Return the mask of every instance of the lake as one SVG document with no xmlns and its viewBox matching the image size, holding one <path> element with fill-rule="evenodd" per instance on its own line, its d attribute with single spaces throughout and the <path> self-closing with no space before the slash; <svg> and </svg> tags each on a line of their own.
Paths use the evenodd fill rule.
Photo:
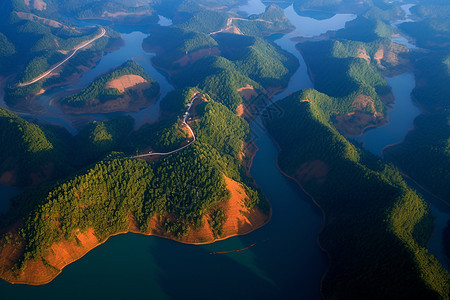
<svg viewBox="0 0 450 300">
<path fill-rule="evenodd" d="M 232 238 L 209 245 L 196 246 L 183 244 L 162 238 L 131 234 L 115 236 L 66 268 L 55 280 L 44 286 L 11 285 L 1 280 L 0 289 L 3 297 L 43 299 L 60 298 L 62 294 L 65 299 L 92 298 L 188 298 L 204 299 L 219 298 L 275 298 L 320 299 L 320 283 L 328 264 L 326 255 L 320 250 L 317 239 L 322 226 L 322 214 L 309 197 L 291 180 L 282 175 L 276 165 L 278 151 L 258 118 L 250 126 L 258 150 L 252 165 L 251 174 L 272 205 L 273 217 L 267 225 L 247 235 Z M 274 42 L 295 56 L 300 61 L 300 67 L 290 79 L 288 88 L 271 99 L 276 101 L 295 91 L 313 86 L 302 57 L 291 38 L 299 36 L 315 36 L 330 30 L 338 30 L 357 16 L 351 15 L 334 15 L 327 19 L 320 20 L 298 15 L 291 6 L 285 8 L 285 13 L 297 29 Z M 160 83 L 164 94 L 173 88 L 164 75 L 154 68 L 150 62 L 152 55 L 142 51 L 141 43 L 146 34 L 136 31 L 123 34 L 125 46 L 104 56 L 97 66 L 82 76 L 75 86 L 82 87 L 98 75 L 133 57 L 148 73 Z M 259 0 L 238 9 L 249 14 L 260 13 L 264 8 Z M 151 107 L 149 112 L 139 112 L 131 115 L 140 123 L 153 119 L 156 109 Z M 244 251 L 221 254 L 211 254 L 215 252 L 241 249 L 252 244 L 256 245 Z M 56 120 L 66 120 L 55 111 Z M 109 115 L 96 115 L 92 118 L 108 118 Z M 43 103 L 48 103 L 52 99 L 42 99 Z"/>
</svg>

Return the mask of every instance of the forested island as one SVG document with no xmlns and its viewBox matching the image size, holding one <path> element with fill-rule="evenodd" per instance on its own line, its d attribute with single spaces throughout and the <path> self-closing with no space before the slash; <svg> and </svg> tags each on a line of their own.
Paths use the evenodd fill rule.
<svg viewBox="0 0 450 300">
<path fill-rule="evenodd" d="M 61 99 L 59 103 L 64 111 L 68 113 L 105 113 L 119 111 L 131 111 L 146 107 L 154 103 L 160 92 L 160 88 L 158 83 L 147 75 L 142 67 L 133 61 L 128 61 L 116 69 L 112 70 L 96 79 L 88 86 L 78 93 Z"/>
</svg>

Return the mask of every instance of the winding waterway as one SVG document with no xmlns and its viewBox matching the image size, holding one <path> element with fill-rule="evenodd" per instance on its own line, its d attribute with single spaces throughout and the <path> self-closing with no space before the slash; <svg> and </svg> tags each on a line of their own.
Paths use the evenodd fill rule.
<svg viewBox="0 0 450 300">
<path fill-rule="evenodd" d="M 415 104 L 411 96 L 411 93 L 416 84 L 413 73 L 404 73 L 394 77 L 385 77 L 386 82 L 391 86 L 395 101 L 392 108 L 388 111 L 389 117 L 389 122 L 386 126 L 370 129 L 365 131 L 362 136 L 354 138 L 358 141 L 363 143 L 363 146 L 369 151 L 381 157 L 383 149 L 392 145 L 402 142 L 407 133 L 414 128 L 414 119 L 421 113 L 419 108 Z M 450 265 L 445 255 L 443 243 L 443 232 L 450 218 L 450 206 L 422 189 L 410 180 L 406 179 L 409 185 L 418 191 L 430 205 L 434 219 L 434 229 L 430 240 L 427 246 L 429 251 L 434 254 L 443 266 L 445 268 L 450 271 Z M 402 34 L 390 37 L 393 42 L 407 46 L 409 50 L 414 51 L 419 49 Z M 416 4 L 405 4 L 400 7 L 405 13 L 405 18 L 391 23 L 392 25 L 396 26 L 404 22 L 414 22 L 410 19 L 411 13 L 410 9 Z"/>
<path fill-rule="evenodd" d="M 305 299 L 320 299 L 320 281 L 326 270 L 327 259 L 316 241 L 322 225 L 322 215 L 309 198 L 298 188 L 296 184 L 282 175 L 276 166 L 278 151 L 258 120 L 250 125 L 258 149 L 250 172 L 272 205 L 273 217 L 267 225 L 250 234 L 203 246 L 195 246 L 182 244 L 161 238 L 130 234 L 113 237 L 106 243 L 93 250 L 80 260 L 70 265 L 50 284 L 36 287 L 28 286 L 15 286 L 0 281 L 0 289 L 3 295 L 18 297 L 48 298 L 50 294 L 56 295 L 62 293 L 69 298 L 85 297 L 88 290 L 89 297 L 133 297 L 150 295 L 155 298 L 209 298 L 219 296 L 225 298 L 239 297 L 262 298 L 286 296 Z M 104 56 L 97 66 L 82 77 L 74 87 L 80 87 L 86 84 L 96 76 L 132 57 L 145 58 L 137 60 L 141 65 L 150 64 L 150 55 L 142 55 L 141 48 L 127 47 L 140 43 L 145 35 L 138 32 L 124 34 L 125 46 L 117 51 Z M 286 91 L 276 96 L 278 100 L 284 95 L 312 85 L 301 55 L 294 48 L 295 43 L 286 38 L 275 41 L 282 47 L 293 54 L 300 60 L 301 66 L 292 78 Z M 256 245 L 244 251 L 225 254 L 211 254 L 211 253 L 244 248 L 252 244 Z M 149 72 L 147 66 L 146 71 L 161 84 L 162 75 Z M 168 84 L 167 90 L 173 88 Z"/>
<path fill-rule="evenodd" d="M 78 261 L 70 265 L 52 282 L 43 286 L 12 285 L 0 280 L 1 297 L 14 298 L 50 299 L 62 296 L 66 299 L 93 298 L 184 298 L 208 299 L 215 298 L 277 298 L 320 299 L 320 281 L 327 268 L 327 258 L 318 246 L 317 237 L 322 226 L 322 216 L 319 210 L 294 182 L 281 174 L 276 165 L 278 151 L 258 119 L 250 125 L 255 142 L 259 149 L 253 161 L 251 174 L 272 205 L 273 213 L 271 221 L 265 226 L 247 235 L 232 238 L 209 245 L 196 246 L 183 244 L 162 238 L 131 234 L 121 235 L 110 238 L 108 242 L 94 249 Z M 164 94 L 173 89 L 164 76 L 151 66 L 150 59 L 152 55 L 143 52 L 140 44 L 146 35 L 140 32 L 124 33 L 125 47 L 104 56 L 96 67 L 84 75 L 74 86 L 82 87 L 99 74 L 133 57 L 148 73 L 160 83 Z M 309 34 L 309 36 L 320 34 L 324 30 L 336 30 L 343 27 L 345 22 L 337 22 L 343 17 L 338 15 L 335 22 L 330 22 L 319 31 L 305 33 L 306 28 L 317 21 L 306 17 L 301 23 L 291 6 L 284 11 L 298 30 L 275 41 L 278 45 L 296 56 L 301 65 L 290 81 L 287 89 L 274 97 L 273 102 L 299 89 L 312 87 L 303 59 L 290 38 Z M 151 106 L 148 111 L 132 114 L 139 124 L 155 116 Z M 250 2 L 259 7 L 249 6 L 239 8 L 250 14 L 259 13 L 262 3 L 258 0 Z M 224 254 L 211 253 L 244 248 L 254 244 L 254 246 L 244 251 Z M 345 16 L 347 22 L 354 16 Z M 58 122 L 58 111 L 54 120 Z M 104 118 L 109 116 L 95 115 Z"/>
</svg>

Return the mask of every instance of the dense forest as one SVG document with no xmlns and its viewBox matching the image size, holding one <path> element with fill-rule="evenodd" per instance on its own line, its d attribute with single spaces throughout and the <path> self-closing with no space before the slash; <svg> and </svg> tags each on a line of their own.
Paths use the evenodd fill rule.
<svg viewBox="0 0 450 300">
<path fill-rule="evenodd" d="M 200 32 L 188 31 L 188 30 L 176 27 L 161 27 L 154 30 L 151 35 L 144 40 L 143 45 L 144 49 L 152 49 L 157 50 L 159 55 L 155 56 L 152 60 L 155 65 L 164 69 L 169 70 L 181 67 L 177 62 L 182 58 L 198 50 L 205 49 L 209 49 L 217 46 L 217 42 L 210 36 Z"/>
<path fill-rule="evenodd" d="M 70 164 L 66 165 L 68 161 L 65 155 L 69 151 L 71 144 L 65 142 L 71 137 L 66 131 L 54 126 L 47 125 L 41 126 L 31 123 L 0 107 L 0 158 L 1 166 L 0 170 L 1 174 L 11 174 L 10 179 L 5 178 L 6 183 L 21 186 L 38 185 L 42 179 L 51 179 L 66 174 L 71 168 Z"/>
<path fill-rule="evenodd" d="M 234 23 L 240 30 L 244 35 L 257 36 L 263 37 L 271 35 L 277 33 L 285 33 L 291 31 L 293 28 L 293 26 L 284 14 L 284 11 L 279 7 L 275 5 L 270 5 L 263 14 L 255 15 L 250 16 L 248 20 L 246 20 L 239 18 L 233 21 Z"/>
<path fill-rule="evenodd" d="M 257 82 L 266 88 L 271 87 L 285 86 L 289 80 L 290 76 L 294 73 L 298 66 L 298 61 L 289 53 L 280 48 L 279 46 L 266 40 L 256 37 L 243 36 L 234 34 L 221 33 L 214 36 L 214 38 L 217 42 L 222 56 L 235 63 L 237 70 L 241 73 Z"/>
<path fill-rule="evenodd" d="M 433 4 L 426 1 L 424 1 L 419 5 L 412 7 L 411 10 L 416 17 L 420 19 L 415 22 L 407 22 L 403 23 L 399 26 L 401 30 L 405 32 L 416 40 L 417 46 L 434 50 L 444 50 L 449 51 L 450 47 L 449 40 L 450 42 L 450 22 L 448 17 L 450 13 L 450 9 L 447 3 L 442 2 Z"/>
<path fill-rule="evenodd" d="M 6 0 L 1 3 L 0 20 L 1 31 L 0 36 L 0 65 L 0 69 L 8 75 L 14 68 L 15 80 L 11 83 L 12 87 L 17 83 L 29 81 L 48 70 L 52 66 L 63 60 L 76 46 L 91 39 L 101 31 L 99 27 L 74 27 L 69 20 L 61 16 L 61 9 L 59 1 L 46 1 L 41 9 L 36 9 L 27 4 L 22 0 Z M 107 34 L 94 42 L 89 48 L 85 49 L 76 55 L 59 70 L 60 74 L 21 88 L 11 88 L 6 91 L 5 101 L 12 107 L 22 101 L 28 99 L 41 90 L 56 84 L 60 84 L 72 75 L 80 74 L 83 67 L 93 65 L 105 49 L 109 48 L 120 38 L 119 34 L 109 28 L 105 28 Z M 9 69 L 8 66 L 15 66 Z"/>
<path fill-rule="evenodd" d="M 370 294 L 372 298 L 428 298 L 447 297 L 450 283 L 448 273 L 424 247 L 431 234 L 430 208 L 403 180 L 399 173 L 370 154 L 348 142 L 330 123 L 319 102 L 328 101 L 328 97 L 313 90 L 306 90 L 292 95 L 277 103 L 285 112 L 281 117 L 266 120 L 266 125 L 281 148 L 279 159 L 280 168 L 299 182 L 302 186 L 318 203 L 326 215 L 324 227 L 320 235 L 320 243 L 332 258 L 330 267 L 322 285 L 323 295 L 327 298 L 363 298 Z"/>
<path fill-rule="evenodd" d="M 17 50 L 18 55 L 14 56 L 22 58 L 21 62 L 14 62 L 19 66 L 26 62 L 23 70 L 18 76 L 16 83 L 29 81 L 48 70 L 51 66 L 55 65 L 68 56 L 59 51 L 67 53 L 77 45 L 92 38 L 100 32 L 100 28 L 92 28 L 80 30 L 74 29 L 62 30 L 57 33 L 52 33 L 48 26 L 37 24 L 33 24 L 31 20 L 26 23 L 16 27 L 12 25 L 7 27 L 11 35 L 24 36 L 29 37 L 19 40 L 12 40 Z M 55 76 L 41 80 L 31 85 L 23 87 L 15 87 L 15 84 L 6 90 L 5 101 L 10 105 L 14 105 L 36 93 L 53 85 L 59 84 L 63 83 L 66 79 L 75 74 L 80 74 L 83 66 L 92 65 L 98 59 L 98 55 L 113 44 L 119 37 L 118 33 L 106 28 L 107 32 L 105 36 L 95 41 L 88 49 L 81 51 L 65 64 L 63 68 L 58 70 L 60 72 L 59 76 Z M 64 38 L 57 38 L 61 36 Z"/>
<path fill-rule="evenodd" d="M 116 88 L 107 88 L 107 84 L 111 81 L 126 75 L 136 75 L 145 80 L 145 88 L 142 90 L 143 96 L 149 100 L 157 97 L 160 91 L 160 88 L 158 83 L 147 75 L 142 67 L 134 61 L 128 61 L 117 68 L 112 70 L 107 73 L 100 76 L 89 85 L 77 94 L 61 99 L 61 104 L 76 107 L 94 106 L 97 102 L 104 103 L 108 101 L 116 99 L 130 93 L 134 96 L 133 89 L 127 89 L 124 91 L 120 91 Z"/>
<path fill-rule="evenodd" d="M 214 99 L 225 105 L 231 110 L 235 110 L 243 101 L 237 90 L 242 87 L 249 85 L 253 86 L 257 91 L 261 89 L 260 85 L 237 70 L 235 65 L 230 61 L 222 57 L 210 56 L 202 59 L 194 63 L 190 68 L 183 72 L 173 76 L 173 80 L 177 86 L 183 87 L 186 86 L 196 86 L 208 93 Z M 185 74 L 191 74 L 188 76 Z"/>
<path fill-rule="evenodd" d="M 276 44 L 258 37 L 244 36 L 226 33 L 221 33 L 210 36 L 203 33 L 186 30 L 196 28 L 183 24 L 180 28 L 176 26 L 157 28 L 144 42 L 144 49 L 152 49 L 159 53 L 152 60 L 155 65 L 164 69 L 172 71 L 169 75 L 177 87 L 181 88 L 195 86 L 205 91 L 215 100 L 234 110 L 244 101 L 238 92 L 239 88 L 250 85 L 259 93 L 263 92 L 263 88 L 278 87 L 286 86 L 290 77 L 298 67 L 298 63 L 294 56 L 282 49 Z M 192 54 L 201 49 L 207 50 L 202 54 Z M 182 65 L 178 62 L 183 59 L 189 62 Z M 173 40 L 172 36 L 179 37 Z M 204 13 L 209 17 L 210 13 Z M 204 15 L 200 14 L 196 18 Z"/>
<path fill-rule="evenodd" d="M 156 215 L 163 219 L 164 227 L 167 233 L 177 238 L 185 236 L 190 230 L 203 226 L 204 215 L 211 217 L 211 225 L 215 236 L 220 237 L 225 217 L 223 211 L 216 206 L 230 196 L 224 180 L 224 175 L 242 183 L 248 197 L 245 203 L 250 208 L 257 205 L 268 214 L 269 208 L 263 197 L 251 184 L 239 157 L 243 142 L 250 140 L 248 123 L 206 94 L 203 98 L 209 101 L 196 106 L 196 119 L 194 129 L 198 135 L 197 142 L 182 151 L 149 163 L 143 160 L 129 158 L 122 152 L 110 152 L 119 150 L 131 153 L 149 148 L 173 151 L 186 139 L 186 134 L 180 129 L 179 116 L 169 116 L 157 123 L 144 126 L 132 133 L 133 121 L 130 117 L 121 117 L 102 122 L 92 122 L 74 137 L 65 137 L 68 149 L 62 150 L 62 154 L 77 153 L 73 159 L 78 170 L 68 178 L 64 176 L 57 182 L 46 185 L 17 197 L 13 203 L 13 208 L 2 220 L 2 226 L 20 219 L 23 223 L 18 233 L 24 242 L 25 251 L 17 265 L 17 270 L 25 270 L 28 260 L 42 257 L 53 243 L 63 239 L 73 241 L 78 233 L 93 227 L 100 242 L 112 234 L 126 230 L 131 216 L 137 221 L 142 232 L 148 232 L 149 219 Z M 33 152 L 40 150 L 50 151 L 53 147 L 39 126 L 27 122 L 5 111 L 4 115 L 39 133 L 30 135 Z M 177 96 L 167 95 L 169 105 L 177 103 L 180 108 L 185 108 L 194 92 L 202 92 L 197 89 L 186 89 Z M 19 137 L 26 144 L 27 136 Z M 36 157 L 40 164 L 44 158 Z"/>
</svg>

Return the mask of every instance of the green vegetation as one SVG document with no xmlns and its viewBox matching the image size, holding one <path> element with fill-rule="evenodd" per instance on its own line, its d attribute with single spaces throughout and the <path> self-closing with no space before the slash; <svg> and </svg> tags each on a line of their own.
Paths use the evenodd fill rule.
<svg viewBox="0 0 450 300">
<path fill-rule="evenodd" d="M 260 88 L 259 84 L 238 72 L 234 64 L 230 61 L 222 57 L 209 56 L 198 61 L 185 71 L 181 73 L 174 75 L 173 79 L 176 85 L 181 87 L 190 86 L 196 86 L 206 92 L 215 100 L 227 106 L 230 110 L 234 111 L 238 105 L 242 103 L 242 99 L 237 90 L 242 87 L 248 84 L 259 90 Z M 189 77 L 185 75 L 189 73 Z"/>
<path fill-rule="evenodd" d="M 201 90 L 197 88 L 186 88 L 182 89 L 179 89 L 172 91 L 165 96 L 163 100 L 160 104 L 161 115 L 166 116 L 164 117 L 171 116 L 178 116 L 182 114 L 186 111 L 187 105 L 192 100 L 192 95 L 196 92 L 201 92 Z M 208 96 L 210 95 L 205 95 Z"/>
<path fill-rule="evenodd" d="M 314 9 L 318 10 L 331 11 L 335 9 L 338 5 L 343 3 L 343 0 L 293 0 L 294 4 L 296 8 L 300 10 L 309 9 Z"/>
<path fill-rule="evenodd" d="M 1 52 L 0 56 L 0 64 L 4 70 L 9 71 L 8 65 L 13 67 L 18 74 L 16 82 L 26 82 L 43 73 L 51 66 L 62 60 L 66 55 L 59 51 L 69 52 L 78 45 L 92 38 L 100 32 L 99 28 L 86 27 L 82 28 L 70 26 L 65 17 L 60 16 L 61 11 L 65 6 L 56 1 L 50 0 L 45 1 L 46 7 L 43 11 L 29 8 L 23 0 L 5 0 L 0 13 L 1 43 L 4 50 L 10 54 L 13 49 L 16 55 L 9 55 L 7 61 L 3 61 Z M 6 94 L 5 101 L 10 105 L 14 105 L 23 100 L 28 100 L 32 95 L 53 84 L 60 83 L 73 74 L 80 73 L 79 66 L 88 66 L 93 64 L 92 59 L 98 57 L 99 53 L 111 45 L 114 40 L 121 38 L 118 34 L 110 29 L 106 28 L 107 34 L 93 43 L 90 48 L 80 52 L 76 56 L 84 54 L 84 60 L 72 60 L 66 63 L 60 76 L 53 77 L 49 80 L 43 80 L 25 88 L 9 89 Z M 70 1 L 64 1 L 67 5 Z M 3 36 L 7 37 L 6 41 Z"/>
<path fill-rule="evenodd" d="M 239 0 L 168 0 L 167 3 L 167 8 L 173 14 L 175 10 L 179 12 L 188 13 L 195 13 L 199 11 L 204 11 L 205 9 L 210 10 L 226 10 L 232 7 L 236 6 L 242 2 Z M 165 7 L 165 3 L 163 3 L 162 6 Z M 161 2 L 166 2 L 165 0 Z M 176 9 L 173 8 L 176 7 Z"/>
<path fill-rule="evenodd" d="M 133 128 L 134 122 L 130 117 L 120 117 L 102 122 L 95 121 L 87 126 L 75 137 L 71 136 L 66 130 L 56 126 L 46 125 L 38 125 L 27 121 L 0 107 L 0 174 L 11 172 L 13 180 L 10 184 L 26 187 L 66 176 L 78 169 L 94 162 L 103 157 L 112 150 L 122 147 L 122 143 Z"/>
<path fill-rule="evenodd" d="M 72 168 L 64 165 L 67 159 L 64 155 L 68 150 L 70 143 L 65 143 L 69 138 L 69 134 L 65 131 L 53 126 L 40 126 L 26 121 L 14 114 L 0 107 L 0 151 L 1 173 L 10 172 L 16 175 L 17 177 L 14 183 L 20 186 L 24 186 L 33 184 L 30 174 L 33 173 L 43 178 L 52 178 L 65 173 Z M 47 174 L 49 169 L 52 174 Z"/>
<path fill-rule="evenodd" d="M 163 49 L 157 56 L 152 59 L 153 63 L 162 68 L 170 70 L 170 69 L 179 68 L 177 61 L 181 58 L 198 50 L 212 48 L 217 46 L 216 41 L 208 35 L 203 33 L 189 31 L 175 27 L 159 27 L 148 37 L 143 42 L 144 48 L 153 49 L 151 48 Z"/>
<path fill-rule="evenodd" d="M 413 131 L 409 132 L 404 141 L 400 144 L 389 147 L 383 153 L 387 160 L 391 161 L 400 168 L 407 174 L 416 180 L 433 193 L 441 198 L 448 203 L 450 203 L 450 191 L 448 187 L 450 180 L 450 129 L 449 125 L 450 119 L 450 110 L 446 110 L 430 115 L 424 114 L 415 119 L 414 124 L 415 126 Z"/>
<path fill-rule="evenodd" d="M 324 227 L 320 235 L 320 243 L 331 256 L 331 264 L 327 274 L 322 283 L 322 292 L 326 298 L 364 298 L 368 296 L 375 298 L 447 298 L 450 284 L 448 273 L 430 253 L 422 245 L 424 241 L 416 241 L 415 236 L 429 236 L 428 226 L 422 222 L 424 218 L 430 222 L 428 205 L 403 181 L 398 172 L 363 150 L 349 143 L 330 123 L 321 103 L 329 97 L 312 90 L 306 90 L 294 94 L 276 104 L 285 112 L 282 116 L 265 121 L 267 127 L 282 149 L 279 158 L 279 167 L 289 175 L 297 178 L 303 187 L 318 203 L 326 215 Z M 309 166 L 322 175 L 309 177 L 298 175 Z"/>
<path fill-rule="evenodd" d="M 4 34 L 0 32 L 0 72 L 4 72 L 9 73 L 10 71 L 10 67 L 12 66 L 11 59 L 15 59 L 14 55 L 16 54 L 16 50 L 14 44 L 12 44 Z"/>
<path fill-rule="evenodd" d="M 436 5 L 424 3 L 423 5 L 419 5 L 412 8 L 411 11 L 421 19 L 416 22 L 408 22 L 400 24 L 399 28 L 410 36 L 416 39 L 417 46 L 424 48 L 436 50 L 443 49 L 449 50 L 450 46 L 450 21 L 448 17 L 450 13 L 450 8 L 447 3 L 441 3 L 441 5 Z"/>
<path fill-rule="evenodd" d="M 78 94 L 67 97 L 61 100 L 61 104 L 76 107 L 94 106 L 97 100 L 102 103 L 122 97 L 126 94 L 133 94 L 133 90 L 126 90 L 124 93 L 115 88 L 105 88 L 107 83 L 112 80 L 125 75 L 137 75 L 145 79 L 150 86 L 145 88 L 142 92 L 147 99 L 153 99 L 159 94 L 160 88 L 158 83 L 147 75 L 142 67 L 133 61 L 128 61 L 116 69 L 115 69 L 101 76 L 80 92 Z"/>
<path fill-rule="evenodd" d="M 376 6 L 374 6 L 365 12 L 363 16 L 366 18 L 374 20 L 380 20 L 386 22 L 395 20 L 401 18 L 404 13 L 399 6 L 396 6 L 388 7 L 385 9 L 380 8 Z"/>
<path fill-rule="evenodd" d="M 315 12 L 323 12 L 348 13 L 363 14 L 369 9 L 375 6 L 382 6 L 383 10 L 388 8 L 383 5 L 379 4 L 385 4 L 386 0 L 293 0 L 294 9 L 298 12 L 302 12 L 309 13 L 310 11 Z"/>
<path fill-rule="evenodd" d="M 345 40 L 343 41 L 310 42 L 297 45 L 303 53 L 309 68 L 313 75 L 316 89 L 329 95 L 335 97 L 344 97 L 349 95 L 360 89 L 364 90 L 372 99 L 378 99 L 377 95 L 385 95 L 390 92 L 390 88 L 377 69 L 362 58 L 357 57 L 357 52 L 360 48 L 367 49 L 369 55 L 373 57 L 375 50 L 382 44 L 364 44 Z"/>
<path fill-rule="evenodd" d="M 394 32 L 392 27 L 383 21 L 379 19 L 371 19 L 361 16 L 360 16 L 355 19 L 346 23 L 345 28 L 340 30 L 336 32 L 336 38 L 342 39 L 346 39 L 354 41 L 360 41 L 368 43 L 376 40 L 380 38 L 389 38 Z"/>
<path fill-rule="evenodd" d="M 186 22 L 177 26 L 187 31 L 192 31 L 201 32 L 207 34 L 220 30 L 221 28 L 225 26 L 228 18 L 227 14 L 222 12 L 212 11 L 207 10 L 203 10 L 193 15 L 187 22 Z"/>
<path fill-rule="evenodd" d="M 373 56 L 380 45 L 381 47 L 384 41 L 369 44 L 344 40 L 338 40 L 336 41 L 310 42 L 297 45 L 302 52 L 314 79 L 314 85 L 317 90 L 332 97 L 339 98 L 334 100 L 327 108 L 322 110 L 327 114 L 341 114 L 348 113 L 354 110 L 353 103 L 355 99 L 358 95 L 365 95 L 370 97 L 373 101 L 375 111 L 380 112 L 384 112 L 385 108 L 379 97 L 390 93 L 390 87 L 375 67 L 362 58 L 357 57 L 358 52 L 362 49 L 366 49 L 368 55 Z M 374 113 L 372 105 L 366 105 L 365 109 L 370 112 Z"/>
<path fill-rule="evenodd" d="M 14 43 L 16 45 L 17 53 L 14 57 L 22 57 L 22 62 L 13 61 L 9 63 L 20 65 L 26 62 L 24 69 L 18 76 L 18 82 L 26 82 L 31 80 L 48 70 L 52 66 L 64 59 L 67 56 L 56 50 L 64 50 L 68 51 L 77 45 L 90 39 L 99 33 L 99 29 L 82 29 L 78 30 L 74 29 L 68 32 L 61 30 L 61 38 L 50 32 L 40 32 L 39 28 L 47 30 L 51 30 L 43 25 L 29 23 L 32 21 L 27 21 L 29 25 L 26 30 L 22 26 L 16 27 L 9 26 L 8 28 L 13 36 L 17 35 L 24 38 L 20 39 L 15 38 Z M 59 76 L 46 78 L 28 86 L 17 88 L 11 87 L 6 90 L 5 97 L 5 101 L 11 106 L 31 97 L 42 89 L 63 82 L 70 76 L 81 72 L 78 66 L 87 66 L 92 65 L 98 54 L 110 46 L 112 42 L 121 37 L 116 33 L 107 28 L 106 29 L 108 37 L 105 36 L 97 40 L 87 49 L 79 52 L 67 62 L 65 63 Z M 44 45 L 48 48 L 37 49 L 35 46 L 38 42 L 37 36 L 44 36 L 47 35 L 45 39 L 39 41 L 40 45 Z M 59 47 L 49 44 L 44 44 L 44 40 L 50 43 L 56 43 Z"/>
<path fill-rule="evenodd" d="M 446 228 L 444 229 L 443 238 L 444 250 L 448 261 L 450 261 L 450 220 L 447 224 Z"/>
<path fill-rule="evenodd" d="M 265 12 L 259 15 L 254 15 L 250 16 L 248 20 L 240 19 L 236 19 L 232 21 L 241 31 L 245 35 L 265 37 L 273 34 L 283 32 L 287 32 L 294 28 L 286 17 L 283 10 L 279 7 L 275 5 L 271 5 L 267 7 Z"/>
<path fill-rule="evenodd" d="M 238 153 L 242 151 L 242 141 L 248 141 L 250 131 L 248 123 L 243 119 L 238 117 L 223 105 L 215 102 L 205 102 L 196 107 L 196 111 L 200 118 L 198 122 L 195 123 L 193 128 L 197 135 L 197 139 L 201 141 L 209 144 L 224 156 L 228 155 L 235 159 Z"/>
<path fill-rule="evenodd" d="M 113 149 L 117 149 L 121 147 L 122 143 L 128 136 L 133 129 L 134 121 L 130 116 L 126 117 L 117 117 L 102 122 L 94 121 L 86 126 L 79 132 L 75 138 L 75 142 L 80 148 L 77 154 L 78 160 L 83 161 L 88 164 L 93 161 L 97 161 L 103 157 Z"/>
<path fill-rule="evenodd" d="M 220 208 L 211 213 L 211 216 L 210 214 L 211 219 L 210 223 L 213 233 L 216 238 L 221 236 L 223 233 L 223 228 L 222 230 L 223 225 L 226 221 L 227 217 L 225 214 L 224 209 Z"/>
<path fill-rule="evenodd" d="M 271 87 L 286 86 L 291 76 L 298 67 L 298 62 L 296 58 L 276 45 L 258 37 L 253 37 L 224 33 L 214 35 L 214 39 L 218 42 L 220 51 L 222 56 L 235 63 L 237 70 L 244 75 L 247 76 L 265 87 Z"/>
<path fill-rule="evenodd" d="M 143 126 L 137 131 L 132 133 L 127 144 L 129 145 L 125 148 L 129 152 L 138 151 L 136 152 L 148 151 L 150 146 L 155 152 L 168 152 L 177 149 L 187 138 L 187 134 L 181 128 L 181 122 L 179 122 L 173 118 L 153 124 L 147 124 Z"/>
<path fill-rule="evenodd" d="M 27 7 L 22 0 L 12 0 L 13 4 L 15 10 L 35 13 L 42 17 L 63 19 L 68 16 L 72 16 L 81 19 L 88 18 L 99 19 L 114 19 L 114 21 L 120 24 L 143 24 L 156 23 L 159 18 L 152 7 L 160 1 L 147 0 L 145 4 L 141 1 L 131 0 L 124 1 L 120 0 L 99 1 L 95 0 L 45 0 L 46 6 L 44 10 L 40 11 Z M 116 18 L 110 17 L 104 14 L 106 12 L 113 14 L 122 12 L 131 14 L 130 16 L 120 15 Z"/>
<path fill-rule="evenodd" d="M 150 218 L 158 215 L 167 233 L 180 238 L 202 225 L 205 215 L 211 219 L 214 235 L 222 235 L 221 227 L 226 218 L 217 205 L 230 196 L 225 184 L 224 175 L 242 183 L 249 197 L 245 203 L 250 208 L 259 205 L 264 210 L 266 206 L 259 193 L 250 186 L 238 153 L 242 151 L 242 143 L 249 140 L 249 128 L 247 123 L 224 106 L 205 95 L 208 101 L 195 107 L 197 141 L 185 149 L 151 163 L 136 159 L 126 158 L 123 153 L 113 152 L 105 157 L 106 153 L 115 150 L 123 150 L 133 153 L 135 149 L 149 149 L 173 150 L 186 140 L 186 135 L 180 128 L 179 120 L 175 117 L 166 118 L 155 124 L 144 126 L 136 132 L 129 134 L 133 127 L 132 119 L 123 117 L 101 122 L 93 122 L 72 139 L 67 139 L 76 154 L 71 159 L 79 162 L 76 166 L 85 166 L 94 161 L 99 161 L 79 171 L 74 175 L 20 196 L 14 200 L 13 208 L 2 220 L 2 226 L 20 219 L 23 223 L 19 232 L 25 243 L 25 252 L 18 265 L 18 270 L 24 269 L 28 260 L 42 257 L 53 243 L 62 239 L 75 240 L 78 233 L 93 227 L 100 241 L 112 234 L 127 230 L 130 218 L 135 219 L 142 231 L 147 231 Z M 192 88 L 166 98 L 180 106 L 185 106 L 198 89 Z M 52 144 L 42 142 L 44 149 L 50 148 Z M 40 128 L 34 124 L 34 129 L 39 132 Z M 33 138 L 39 138 L 39 134 L 33 134 Z"/>
</svg>

